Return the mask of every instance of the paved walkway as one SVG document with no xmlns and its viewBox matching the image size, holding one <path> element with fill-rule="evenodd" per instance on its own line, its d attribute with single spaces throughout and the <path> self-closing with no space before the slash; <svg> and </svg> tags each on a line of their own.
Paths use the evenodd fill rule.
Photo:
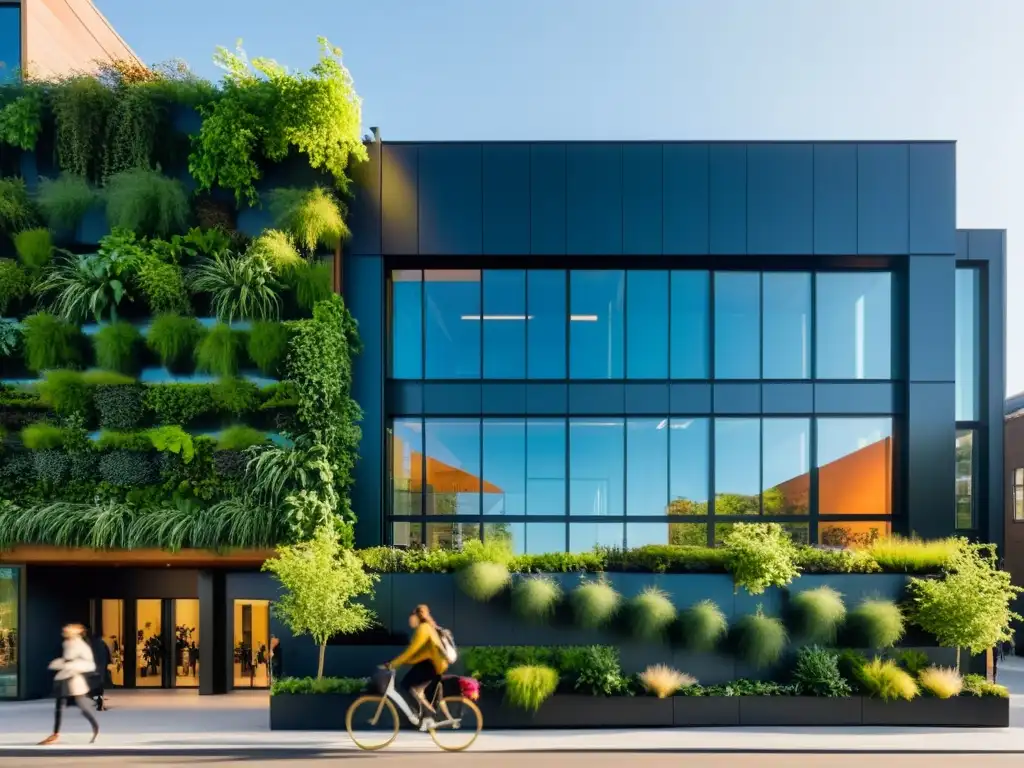
<svg viewBox="0 0 1024 768">
<path fill-rule="evenodd" d="M 154 692 L 113 692 L 110 712 L 100 713 L 102 734 L 97 745 L 88 745 L 88 724 L 73 708 L 65 711 L 63 740 L 59 747 L 37 748 L 33 745 L 50 732 L 54 702 L 42 701 L 0 704 L 0 758 L 40 754 L 125 754 L 237 756 L 288 756 L 293 758 L 351 754 L 356 750 L 344 732 L 269 732 L 267 694 L 243 691 L 228 696 L 200 697 L 192 691 Z M 1024 660 L 1011 660 L 1000 669 L 1000 681 L 1012 688 L 1010 729 L 832 728 L 760 728 L 486 732 L 481 735 L 472 752 L 650 752 L 873 753 L 925 752 L 940 753 L 1024 753 Z M 437 748 L 427 735 L 403 732 L 388 752 L 435 752 Z"/>
</svg>

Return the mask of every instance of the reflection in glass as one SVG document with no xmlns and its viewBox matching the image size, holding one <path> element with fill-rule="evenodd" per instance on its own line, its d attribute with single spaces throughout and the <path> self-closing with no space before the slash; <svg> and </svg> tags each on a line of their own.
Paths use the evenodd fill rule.
<svg viewBox="0 0 1024 768">
<path fill-rule="evenodd" d="M 18 697 L 19 647 L 19 603 L 20 588 L 19 583 L 20 569 L 11 567 L 0 567 L 0 699 Z"/>
<path fill-rule="evenodd" d="M 780 524 L 783 529 L 795 543 L 802 544 L 809 544 L 809 523 L 805 522 L 782 522 Z M 716 523 L 714 527 L 715 546 L 722 546 L 726 537 L 727 537 L 737 523 Z"/>
<path fill-rule="evenodd" d="M 162 601 L 158 599 L 141 599 L 136 601 L 137 628 L 136 637 L 136 686 L 141 687 L 163 687 L 162 672 L 166 650 L 164 644 L 161 616 Z"/>
<path fill-rule="evenodd" d="M 708 419 L 672 418 L 669 423 L 670 431 L 670 491 L 669 515 L 708 515 L 709 481 L 709 423 Z"/>
<path fill-rule="evenodd" d="M 810 479 L 810 421 L 806 418 L 765 418 L 762 423 L 762 506 L 764 515 L 806 515 L 809 511 Z"/>
<path fill-rule="evenodd" d="M 268 688 L 270 681 L 270 673 L 268 651 L 270 644 L 270 603 L 266 600 L 234 600 L 233 663 L 233 684 L 235 688 Z M 282 673 L 287 676 L 286 656 L 282 652 Z"/>
<path fill-rule="evenodd" d="M 23 36 L 21 32 L 22 28 L 22 8 L 20 4 L 6 4 L 0 7 L 0 83 L 6 84 L 18 81 L 20 77 L 19 73 L 21 69 Z"/>
<path fill-rule="evenodd" d="M 760 374 L 760 274 L 744 272 L 715 272 L 714 292 L 715 324 L 714 329 L 715 367 L 714 371 L 716 379 L 758 379 Z"/>
<path fill-rule="evenodd" d="M 1024 521 L 1024 468 L 1015 468 L 1013 472 L 1013 487 L 1014 521 Z"/>
<path fill-rule="evenodd" d="M 396 516 L 412 516 L 422 514 L 423 482 L 423 428 L 421 419 L 394 420 L 389 434 L 391 457 L 391 513 Z"/>
<path fill-rule="evenodd" d="M 763 334 L 762 345 L 762 374 L 764 379 L 806 379 L 810 377 L 811 293 L 811 277 L 809 273 L 791 272 L 779 273 L 765 272 L 762 277 Z"/>
<path fill-rule="evenodd" d="M 757 515 L 760 511 L 760 419 L 718 418 L 715 423 L 715 515 Z"/>
<path fill-rule="evenodd" d="M 575 553 L 591 552 L 598 547 L 620 549 L 624 549 L 624 526 L 622 522 L 610 523 L 570 523 L 569 528 L 569 551 Z"/>
<path fill-rule="evenodd" d="M 420 379 L 423 375 L 423 342 L 422 325 L 423 319 L 422 272 L 418 270 L 393 270 L 391 276 L 391 377 L 398 379 Z"/>
<path fill-rule="evenodd" d="M 671 340 L 670 373 L 672 379 L 707 379 L 710 375 L 709 353 L 710 339 L 710 308 L 709 273 L 705 271 L 672 271 L 671 276 L 671 310 L 670 333 Z"/>
<path fill-rule="evenodd" d="M 978 418 L 980 358 L 980 285 L 979 270 L 975 268 L 957 268 L 955 292 L 955 417 L 957 421 L 972 421 Z"/>
<path fill-rule="evenodd" d="M 125 640 L 124 613 L 124 601 L 117 599 L 102 599 L 100 603 L 100 623 L 99 630 L 102 634 L 102 638 L 108 650 L 110 661 L 106 683 L 108 687 L 120 687 L 124 686 L 125 662 L 124 654 Z"/>
<path fill-rule="evenodd" d="M 510 543 L 513 554 L 540 554 L 565 551 L 566 526 L 562 523 L 530 523 L 484 522 L 484 540 L 488 542 L 500 541 Z"/>
<path fill-rule="evenodd" d="M 565 379 L 567 375 L 566 369 L 567 297 L 566 272 L 553 270 L 532 270 L 527 273 L 527 312 L 530 318 L 527 324 L 527 376 L 531 379 Z"/>
<path fill-rule="evenodd" d="M 523 419 L 483 419 L 483 515 L 526 515 L 526 427 Z"/>
<path fill-rule="evenodd" d="M 174 604 L 175 626 L 175 687 L 199 687 L 199 649 L 200 637 L 199 614 L 199 601 L 195 599 L 175 599 Z M 268 648 L 263 646 L 262 651 L 265 657 Z"/>
<path fill-rule="evenodd" d="M 816 274 L 816 378 L 823 379 L 890 379 L 892 374 L 891 340 L 892 324 L 891 274 L 887 272 L 839 272 Z"/>
<path fill-rule="evenodd" d="M 587 419 L 571 419 L 569 424 L 570 476 L 570 515 L 609 516 L 623 516 L 624 444 L 624 423 L 622 419 L 598 417 Z"/>
<path fill-rule="evenodd" d="M 623 379 L 624 326 L 623 313 L 625 286 L 625 271 L 599 270 L 575 270 L 570 273 L 570 300 L 569 377 L 575 379 Z"/>
<path fill-rule="evenodd" d="M 418 548 L 423 546 L 424 542 L 422 524 L 418 522 L 392 522 L 392 535 L 391 544 L 396 547 L 413 548 Z"/>
<path fill-rule="evenodd" d="M 669 484 L 668 469 L 668 419 L 628 419 L 626 425 L 627 452 L 626 457 L 626 515 L 659 516 L 667 513 Z"/>
<path fill-rule="evenodd" d="M 480 378 L 481 368 L 480 353 L 481 331 L 481 287 L 479 270 L 426 270 L 424 274 L 425 332 L 425 374 L 427 379 L 453 379 Z"/>
<path fill-rule="evenodd" d="M 562 419 L 542 419 L 530 418 L 526 424 L 527 449 L 526 454 L 526 510 L 528 515 L 566 515 L 566 422 Z"/>
<path fill-rule="evenodd" d="M 669 371 L 669 275 L 668 271 L 632 270 L 627 273 L 626 326 L 627 377 L 633 379 L 667 379 Z"/>
<path fill-rule="evenodd" d="M 526 372 L 526 330 L 528 323 L 526 308 L 526 273 L 522 270 L 484 270 L 483 278 L 483 377 L 489 379 L 523 379 Z"/>
<path fill-rule="evenodd" d="M 972 530 L 976 528 L 974 499 L 973 494 L 974 461 L 973 448 L 973 430 L 958 430 L 956 436 L 956 475 L 955 486 L 956 514 L 955 521 L 957 530 Z"/>
<path fill-rule="evenodd" d="M 892 418 L 866 418 L 818 418 L 817 429 L 818 509 L 821 515 L 891 515 L 892 481 Z"/>
<path fill-rule="evenodd" d="M 480 515 L 481 506 L 480 419 L 425 419 L 426 470 L 426 515 Z M 487 483 L 488 492 L 500 494 L 500 489 Z"/>
<path fill-rule="evenodd" d="M 891 524 L 887 521 L 842 521 L 832 522 L 820 521 L 818 528 L 819 544 L 826 546 L 848 548 L 864 548 L 881 539 L 888 537 L 891 531 Z"/>
<path fill-rule="evenodd" d="M 481 537 L 480 527 L 478 523 L 432 523 L 426 523 L 426 546 L 431 549 L 449 549 L 460 550 L 469 541 L 479 541 Z"/>
<path fill-rule="evenodd" d="M 707 522 L 670 523 L 626 523 L 626 545 L 631 548 L 653 545 L 694 546 L 704 547 L 708 545 L 707 538 L 708 529 Z"/>
</svg>

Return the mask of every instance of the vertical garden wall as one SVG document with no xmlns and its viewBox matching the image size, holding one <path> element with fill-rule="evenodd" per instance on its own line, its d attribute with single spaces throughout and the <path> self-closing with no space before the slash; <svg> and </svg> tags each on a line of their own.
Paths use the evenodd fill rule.
<svg viewBox="0 0 1024 768">
<path fill-rule="evenodd" d="M 0 88 L 0 530 L 0 547 L 39 544 L 101 548 L 265 547 L 305 538 L 324 518 L 354 519 L 348 496 L 359 438 L 359 409 L 351 397 L 351 361 L 359 345 L 354 321 L 333 289 L 335 258 L 349 232 L 346 224 L 350 166 L 366 157 L 360 129 L 360 103 L 339 51 L 321 39 L 319 61 L 307 72 L 291 72 L 272 61 L 220 49 L 215 58 L 226 74 L 214 85 L 178 64 L 147 68 L 118 63 L 57 81 L 26 80 Z"/>
</svg>

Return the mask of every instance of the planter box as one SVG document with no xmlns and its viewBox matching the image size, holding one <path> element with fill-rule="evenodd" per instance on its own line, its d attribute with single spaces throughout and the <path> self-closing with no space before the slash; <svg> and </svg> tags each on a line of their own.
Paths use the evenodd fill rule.
<svg viewBox="0 0 1024 768">
<path fill-rule="evenodd" d="M 739 705 L 739 726 L 854 726 L 862 724 L 862 697 L 831 698 L 798 696 L 792 697 L 781 696 L 773 697 L 752 696 L 737 698 Z"/>
<path fill-rule="evenodd" d="M 707 697 L 679 696 L 671 699 L 673 706 L 673 725 L 679 727 L 724 727 L 740 725 L 740 697 Z"/>
<path fill-rule="evenodd" d="M 673 725 L 673 699 L 660 700 L 652 697 L 613 697 L 609 698 L 578 695 L 556 695 L 547 701 L 535 712 L 528 712 L 510 705 L 495 695 L 484 694 L 479 703 L 483 716 L 484 730 L 507 729 L 571 729 L 624 727 L 628 728 L 659 727 L 669 727 Z"/>
<path fill-rule="evenodd" d="M 932 698 L 918 698 L 911 701 L 886 702 L 876 699 L 864 698 L 863 703 L 863 725 L 878 726 L 982 727 L 1009 727 L 1009 699 L 963 696 L 944 700 Z"/>
</svg>

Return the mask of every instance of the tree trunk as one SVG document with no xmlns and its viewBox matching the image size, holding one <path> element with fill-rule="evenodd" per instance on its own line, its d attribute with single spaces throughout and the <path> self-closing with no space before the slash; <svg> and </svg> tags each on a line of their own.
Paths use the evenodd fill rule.
<svg viewBox="0 0 1024 768">
<path fill-rule="evenodd" d="M 956 649 L 956 668 L 957 672 L 960 672 L 961 666 L 961 650 L 959 646 Z"/>
<path fill-rule="evenodd" d="M 318 666 L 317 679 L 322 679 L 323 675 L 326 646 L 326 642 L 320 645 L 319 652 L 319 661 Z"/>
</svg>

